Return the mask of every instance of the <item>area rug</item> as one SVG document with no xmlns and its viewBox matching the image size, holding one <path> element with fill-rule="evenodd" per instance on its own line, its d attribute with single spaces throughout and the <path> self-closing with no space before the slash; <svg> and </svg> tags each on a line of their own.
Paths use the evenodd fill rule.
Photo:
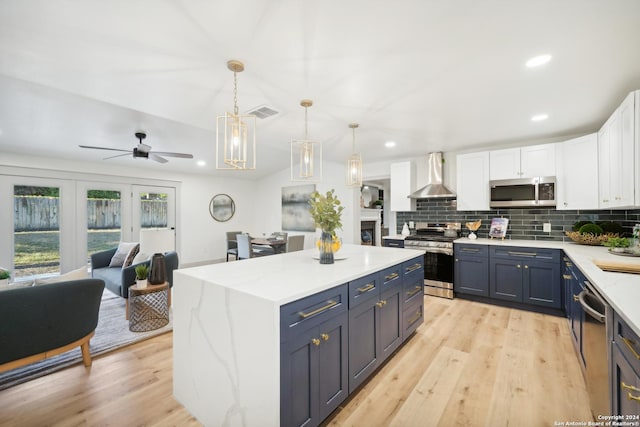
<svg viewBox="0 0 640 427">
<path fill-rule="evenodd" d="M 125 300 L 105 289 L 102 299 L 99 315 L 99 319 L 95 334 L 90 341 L 90 350 L 92 357 L 100 355 L 137 342 L 171 331 L 172 327 L 172 320 L 171 315 L 169 324 L 162 328 L 146 332 L 129 332 L 129 322 L 125 318 Z M 0 374 L 0 391 L 5 389 L 82 362 L 82 355 L 79 347 L 70 351 L 39 362 L 5 372 Z"/>
</svg>

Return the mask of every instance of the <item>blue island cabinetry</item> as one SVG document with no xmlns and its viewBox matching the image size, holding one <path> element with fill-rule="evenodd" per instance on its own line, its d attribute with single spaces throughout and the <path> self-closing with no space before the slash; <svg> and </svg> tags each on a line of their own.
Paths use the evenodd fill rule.
<svg viewBox="0 0 640 427">
<path fill-rule="evenodd" d="M 281 361 L 281 426 L 318 426 L 343 400 L 369 377 L 415 330 L 423 322 L 423 256 L 410 260 L 283 306 L 280 311 Z"/>
</svg>

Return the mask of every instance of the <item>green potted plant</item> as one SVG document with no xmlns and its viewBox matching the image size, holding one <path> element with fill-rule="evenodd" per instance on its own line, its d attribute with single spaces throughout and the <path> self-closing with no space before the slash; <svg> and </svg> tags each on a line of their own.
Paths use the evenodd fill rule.
<svg viewBox="0 0 640 427">
<path fill-rule="evenodd" d="M 0 269 L 0 285 L 7 285 L 8 283 L 8 279 L 11 277 L 10 272 L 11 271 L 1 268 Z"/>
<path fill-rule="evenodd" d="M 138 288 L 145 288 L 147 284 L 147 280 L 149 272 L 149 267 L 145 264 L 140 264 L 135 267 L 136 279 L 136 283 Z"/>
<path fill-rule="evenodd" d="M 321 229 L 320 252 L 320 264 L 331 264 L 334 262 L 333 251 L 333 243 L 336 229 L 342 228 L 341 219 L 341 215 L 344 209 L 340 201 L 335 195 L 335 190 L 332 189 L 324 194 L 314 191 L 309 202 L 310 206 L 310 213 L 317 227 Z"/>
<path fill-rule="evenodd" d="M 628 239 L 623 237 L 611 237 L 604 242 L 604 246 L 609 247 L 612 252 L 625 252 L 623 251 L 631 245 Z"/>
<path fill-rule="evenodd" d="M 383 200 L 379 199 L 378 199 L 372 203 L 372 206 L 377 209 L 382 209 L 383 207 Z"/>
</svg>

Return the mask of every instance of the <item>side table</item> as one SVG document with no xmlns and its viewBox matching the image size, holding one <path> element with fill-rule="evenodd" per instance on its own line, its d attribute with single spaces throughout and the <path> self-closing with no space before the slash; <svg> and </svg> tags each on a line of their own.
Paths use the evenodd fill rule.
<svg viewBox="0 0 640 427">
<path fill-rule="evenodd" d="M 155 285 L 148 285 L 144 288 L 140 288 L 136 285 L 129 287 L 129 296 L 128 300 L 129 308 L 129 330 L 135 332 L 142 332 L 157 329 L 167 325 L 169 322 L 169 282 L 163 284 Z"/>
</svg>

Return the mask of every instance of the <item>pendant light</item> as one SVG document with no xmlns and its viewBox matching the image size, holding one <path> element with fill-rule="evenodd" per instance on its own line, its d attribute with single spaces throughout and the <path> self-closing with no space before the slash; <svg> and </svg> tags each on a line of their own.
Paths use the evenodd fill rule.
<svg viewBox="0 0 640 427">
<path fill-rule="evenodd" d="M 217 116 L 216 139 L 216 169 L 229 170 L 252 170 L 256 168 L 256 141 L 255 137 L 256 119 L 256 115 L 242 115 L 238 113 L 237 96 L 237 73 L 244 71 L 244 64 L 237 60 L 229 60 L 226 67 L 234 73 L 234 106 L 233 113 L 226 112 L 224 116 Z"/>
<path fill-rule="evenodd" d="M 308 122 L 307 111 L 313 104 L 312 100 L 304 99 L 299 104 L 305 108 L 305 132 L 303 140 L 291 139 L 291 180 L 296 181 L 319 182 L 322 178 L 322 143 L 310 140 L 308 136 Z"/>
<path fill-rule="evenodd" d="M 362 187 L 362 161 L 360 153 L 356 153 L 355 146 L 355 129 L 360 126 L 356 123 L 352 123 L 348 126 L 353 130 L 353 138 L 352 149 L 353 153 L 347 160 L 347 170 L 346 185 L 350 187 Z"/>
</svg>

